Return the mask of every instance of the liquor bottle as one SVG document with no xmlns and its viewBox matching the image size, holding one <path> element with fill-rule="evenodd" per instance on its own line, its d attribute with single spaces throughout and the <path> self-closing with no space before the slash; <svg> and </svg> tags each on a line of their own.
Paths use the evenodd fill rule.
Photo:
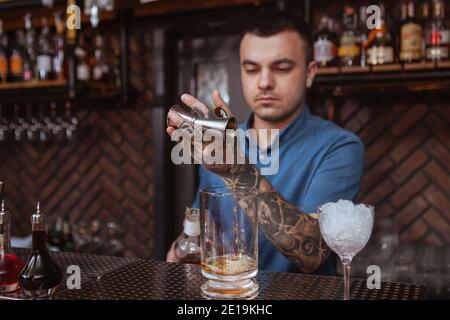
<svg viewBox="0 0 450 320">
<path fill-rule="evenodd" d="M 444 1 L 442 0 L 434 0 L 432 4 L 432 18 L 426 26 L 425 39 L 426 37 L 426 49 L 425 51 L 426 59 L 434 61 L 449 59 L 450 32 L 447 26 L 444 21 L 445 12 Z"/>
<path fill-rule="evenodd" d="M 53 64 L 54 78 L 60 80 L 65 79 L 64 56 L 65 47 L 64 46 L 64 30 L 65 26 L 61 16 L 61 12 L 57 12 L 55 15 L 56 34 L 54 38 L 54 47 Z"/>
<path fill-rule="evenodd" d="M 7 81 L 8 71 L 8 40 L 7 35 L 3 33 L 3 23 L 1 19 L 0 22 L 0 84 L 1 82 L 5 82 Z"/>
<path fill-rule="evenodd" d="M 65 72 L 64 72 L 67 79 L 68 94 L 70 98 L 74 98 L 76 94 L 76 61 L 75 50 L 77 42 L 77 29 L 70 27 L 66 28 L 65 47 L 65 58 L 66 62 L 64 64 Z M 67 0 L 67 7 L 72 5 L 76 5 L 76 0 Z M 65 21 L 68 21 L 69 17 L 67 14 Z"/>
<path fill-rule="evenodd" d="M 40 207 L 38 202 L 37 207 L 37 211 L 31 216 L 32 230 L 32 252 L 19 275 L 19 280 L 23 294 L 29 297 L 38 298 L 50 297 L 58 291 L 63 275 L 62 271 L 58 265 L 54 262 L 49 253 L 47 246 L 47 223 L 45 215 L 40 213 Z"/>
<path fill-rule="evenodd" d="M 95 81 L 103 81 L 108 80 L 110 71 L 106 59 L 104 52 L 104 44 L 103 37 L 99 34 L 97 34 L 94 39 L 95 46 L 94 53 L 94 63 L 92 69 L 92 79 Z"/>
<path fill-rule="evenodd" d="M 10 70 L 9 79 L 11 81 L 23 81 L 23 69 L 24 51 L 23 47 L 24 37 L 23 30 L 17 30 L 16 33 L 15 41 L 14 45 L 11 50 L 9 58 L 9 72 Z"/>
<path fill-rule="evenodd" d="M 367 11 L 367 6 L 361 6 L 359 12 L 359 40 L 358 38 L 360 49 L 360 65 L 362 66 L 366 66 L 367 64 L 367 41 L 368 37 L 367 20 L 368 16 Z"/>
<path fill-rule="evenodd" d="M 63 219 L 61 216 L 57 216 L 55 224 L 54 227 L 49 229 L 48 234 L 48 246 L 49 250 L 54 251 L 59 251 L 62 246 L 63 239 Z"/>
<path fill-rule="evenodd" d="M 344 30 L 341 35 L 340 40 L 338 51 L 338 55 L 341 66 L 353 66 L 359 64 L 360 48 L 358 44 L 358 38 L 356 30 L 357 24 L 357 16 L 354 8 L 349 5 L 344 6 L 343 19 Z"/>
<path fill-rule="evenodd" d="M 76 70 L 77 80 L 82 81 L 89 81 L 90 79 L 90 69 L 88 61 L 89 59 L 87 50 L 85 44 L 85 39 L 83 34 L 80 34 L 79 39 L 79 43 L 75 50 L 75 54 L 77 58 L 77 65 Z"/>
<path fill-rule="evenodd" d="M 422 27 L 416 18 L 415 4 L 414 0 L 407 0 L 402 3 L 402 20 L 400 28 L 400 52 L 399 57 L 401 61 L 406 63 L 413 62 L 417 61 L 421 59 L 422 49 L 422 34 L 423 30 Z"/>
<path fill-rule="evenodd" d="M 37 74 L 39 80 L 48 80 L 51 78 L 52 66 L 52 62 L 50 40 L 50 32 L 47 19 L 43 17 L 42 22 L 43 26 L 38 41 L 38 49 L 36 66 Z"/>
<path fill-rule="evenodd" d="M 385 18 L 384 6 L 381 6 L 380 18 L 377 24 L 375 29 L 370 33 L 368 41 L 367 52 L 367 64 L 372 65 L 377 65 L 390 63 L 394 63 L 394 45 L 389 32 L 387 24 Z"/>
<path fill-rule="evenodd" d="M 423 0 L 421 4 L 420 5 L 420 12 L 419 23 L 421 24 L 423 32 L 422 31 L 421 52 L 421 57 L 422 61 L 426 61 L 426 34 L 427 26 L 429 25 L 431 17 L 431 13 L 430 4 L 429 0 Z"/>
<path fill-rule="evenodd" d="M 336 64 L 336 43 L 337 43 L 335 34 L 331 31 L 332 21 L 328 16 L 323 16 L 320 21 L 318 32 L 314 38 L 314 58 L 317 62 L 320 67 L 324 67 L 331 66 Z"/>
<path fill-rule="evenodd" d="M 5 209 L 5 202 L 2 195 L 1 197 L 0 218 L 0 293 L 13 292 L 19 289 L 18 275 L 23 266 L 23 263 L 15 254 L 11 247 L 10 233 L 11 231 L 11 213 Z M 3 182 L 0 182 L 0 189 L 3 190 Z M 3 191 L 0 192 L 3 194 Z"/>
<path fill-rule="evenodd" d="M 75 244 L 74 237 L 73 237 L 71 224 L 69 218 L 67 214 L 64 216 L 63 225 L 62 244 L 60 248 L 61 251 L 71 252 L 75 251 Z"/>
<path fill-rule="evenodd" d="M 183 225 L 184 227 L 183 232 L 178 238 L 175 243 L 175 256 L 177 260 L 181 263 L 200 264 L 201 260 L 200 249 L 200 231 L 199 210 L 194 208 L 186 208 L 184 221 Z"/>
<path fill-rule="evenodd" d="M 29 13 L 24 16 L 25 26 L 25 37 L 24 70 L 24 80 L 27 81 L 35 79 L 36 61 L 36 57 L 35 36 L 36 34 L 32 24 L 32 17 L 30 13 Z"/>
</svg>

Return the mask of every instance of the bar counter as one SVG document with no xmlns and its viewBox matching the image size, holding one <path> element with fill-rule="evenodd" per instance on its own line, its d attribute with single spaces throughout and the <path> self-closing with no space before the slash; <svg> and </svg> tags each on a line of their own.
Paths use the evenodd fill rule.
<svg viewBox="0 0 450 320">
<path fill-rule="evenodd" d="M 64 273 L 60 291 L 51 299 L 60 300 L 139 300 L 143 299 L 182 300 L 192 300 L 203 299 L 200 292 L 200 287 L 203 280 L 199 266 L 133 258 L 112 257 L 78 253 L 58 252 L 51 252 L 52 256 L 57 264 L 61 267 Z M 258 300 L 300 300 L 305 299 L 328 300 L 338 300 L 343 298 L 343 278 L 289 273 L 273 273 L 260 271 L 256 278 L 259 285 L 259 291 Z M 368 290 L 366 284 L 366 280 L 353 278 L 351 282 L 351 298 L 359 300 L 399 299 L 408 300 L 414 300 L 425 299 L 425 286 L 421 285 L 401 283 L 382 282 L 381 289 Z M 66 285 L 68 276 L 67 269 L 69 265 L 76 265 L 80 267 L 81 273 L 81 289 L 68 289 Z M 18 292 L 11 294 L 0 294 L 0 299 L 8 299 L 13 300 L 26 299 Z M 16 254 L 25 261 L 29 251 L 25 249 L 16 249 Z"/>
</svg>

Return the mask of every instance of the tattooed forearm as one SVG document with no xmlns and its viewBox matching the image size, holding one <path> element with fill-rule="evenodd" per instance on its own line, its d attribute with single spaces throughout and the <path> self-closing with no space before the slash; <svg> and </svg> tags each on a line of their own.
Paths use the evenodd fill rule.
<svg viewBox="0 0 450 320">
<path fill-rule="evenodd" d="M 258 190 L 260 197 L 258 215 L 258 224 L 267 237 L 274 245 L 281 252 L 302 271 L 309 273 L 314 271 L 325 261 L 328 256 L 330 251 L 321 236 L 318 219 L 315 218 L 297 208 L 288 202 L 278 193 L 267 179 L 251 164 L 242 164 L 232 166 L 231 170 L 225 170 L 221 172 L 216 172 L 224 181 L 228 186 L 245 187 L 252 187 Z"/>
</svg>

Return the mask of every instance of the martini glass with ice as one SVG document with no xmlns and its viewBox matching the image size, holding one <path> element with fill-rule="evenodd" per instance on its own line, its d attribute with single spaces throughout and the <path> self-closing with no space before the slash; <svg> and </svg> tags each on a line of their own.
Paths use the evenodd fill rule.
<svg viewBox="0 0 450 320">
<path fill-rule="evenodd" d="M 355 204 L 351 201 L 347 200 L 340 200 L 336 202 L 331 202 L 324 204 L 319 207 L 319 223 L 321 232 L 324 239 L 327 244 L 340 258 L 343 265 L 344 275 L 344 300 L 350 300 L 350 292 L 349 288 L 350 282 L 350 268 L 353 257 L 364 248 L 368 241 L 372 231 L 374 219 L 374 210 L 373 206 L 362 204 Z"/>
</svg>

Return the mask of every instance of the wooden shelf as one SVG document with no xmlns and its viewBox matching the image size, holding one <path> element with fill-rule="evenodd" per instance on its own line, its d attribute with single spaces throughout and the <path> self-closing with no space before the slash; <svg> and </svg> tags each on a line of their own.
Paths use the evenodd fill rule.
<svg viewBox="0 0 450 320">
<path fill-rule="evenodd" d="M 67 80 L 58 80 L 17 82 L 12 82 L 0 83 L 0 99 L 5 100 L 15 101 L 22 100 L 29 100 L 68 99 L 75 98 L 69 96 L 68 84 Z M 85 83 L 79 82 L 76 85 L 76 98 L 94 98 L 109 98 L 114 97 L 120 94 L 121 90 L 111 84 L 89 82 Z"/>
<path fill-rule="evenodd" d="M 42 81 L 35 80 L 31 81 L 13 82 L 8 82 L 0 83 L 0 92 L 8 90 L 27 89 L 39 89 L 53 87 L 60 87 L 67 86 L 67 80 L 50 80 Z"/>
<path fill-rule="evenodd" d="M 354 67 L 332 67 L 319 69 L 314 82 L 314 90 L 331 90 L 334 95 L 357 94 L 377 93 L 381 92 L 418 91 L 447 91 L 450 87 L 450 61 L 443 61 L 438 63 L 431 62 L 404 64 L 393 64 L 365 67 L 356 66 Z"/>
</svg>

